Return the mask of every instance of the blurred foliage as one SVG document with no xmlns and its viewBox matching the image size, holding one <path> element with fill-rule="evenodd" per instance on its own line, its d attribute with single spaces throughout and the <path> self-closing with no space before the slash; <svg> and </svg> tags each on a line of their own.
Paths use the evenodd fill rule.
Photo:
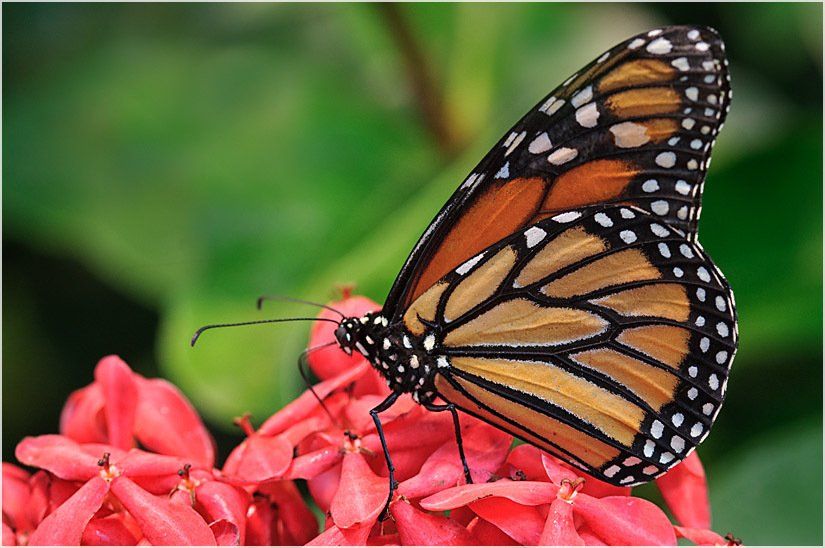
<svg viewBox="0 0 825 548">
<path fill-rule="evenodd" d="M 3 257 L 3 447 L 7 459 L 20 436 L 56 430 L 59 409 L 69 392 L 89 382 L 94 361 L 106 353 L 118 353 L 144 375 L 162 374 L 180 385 L 207 418 L 223 426 L 245 410 L 262 419 L 301 390 L 294 362 L 306 339 L 306 324 L 209 332 L 194 350 L 187 347 L 190 334 L 201 324 L 316 313 L 294 305 L 269 304 L 263 314 L 253 308 L 258 294 L 276 293 L 319 300 L 334 298 L 338 284 L 351 283 L 380 303 L 410 248 L 442 203 L 497 138 L 553 86 L 608 47 L 634 33 L 665 23 L 702 23 L 716 27 L 727 41 L 735 94 L 731 114 L 717 146 L 706 189 L 701 240 L 734 287 L 740 316 L 741 347 L 730 383 L 727 408 L 702 451 L 711 478 L 717 528 L 740 535 L 747 543 L 821 543 L 822 281 L 822 6 L 817 4 L 455 4 L 401 5 L 399 23 L 376 5 L 6 4 L 3 8 Z M 437 140 L 416 92 L 416 68 L 432 80 L 431 99 L 451 141 Z M 410 62 L 406 33 L 423 67 Z"/>
</svg>

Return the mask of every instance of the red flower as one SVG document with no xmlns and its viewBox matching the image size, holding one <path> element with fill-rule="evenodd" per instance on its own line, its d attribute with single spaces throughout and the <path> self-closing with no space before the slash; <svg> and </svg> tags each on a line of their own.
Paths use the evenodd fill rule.
<svg viewBox="0 0 825 548">
<path fill-rule="evenodd" d="M 53 496 L 61 502 L 68 496 L 67 491 L 74 491 L 74 486 L 61 484 L 54 489 L 54 496 L 49 475 L 44 472 L 39 472 L 32 476 L 27 472 L 11 464 L 4 462 L 2 472 L 3 477 L 2 488 L 3 534 L 2 545 L 27 544 L 29 537 L 46 515 L 50 512 Z"/>
<path fill-rule="evenodd" d="M 705 472 L 697 453 L 693 451 L 687 458 L 664 475 L 656 480 L 658 486 L 667 504 L 674 516 L 683 526 L 698 529 L 708 529 L 710 525 L 710 507 Z"/>
<path fill-rule="evenodd" d="M 711 532 L 705 471 L 695 453 L 656 482 L 680 526 L 673 526 L 660 508 L 631 494 L 631 489 L 606 484 L 527 444 L 511 448 L 513 437 L 473 417 L 461 415 L 460 423 L 465 453 L 474 483 L 466 486 L 450 414 L 429 412 L 405 395 L 380 416 L 399 484 L 388 507 L 388 472 L 377 430 L 369 412 L 389 395 L 386 383 L 364 358 L 348 356 L 334 344 L 310 354 L 313 370 L 323 380 L 254 429 L 248 415 L 237 421 L 247 438 L 232 451 L 221 471 L 212 469 L 214 454 L 211 439 L 191 405 L 175 387 L 159 379 L 148 380 L 132 372 L 119 358 L 110 355 L 97 365 L 94 383 L 72 394 L 61 416 L 61 435 L 26 438 L 17 446 L 16 457 L 24 464 L 42 469 L 33 474 L 3 463 L 3 543 L 114 545 L 155 544 L 254 545 L 300 544 L 327 545 L 674 545 L 679 537 L 701 544 L 738 544 L 738 540 Z M 333 305 L 355 317 L 378 306 L 365 298 L 352 298 Z M 312 347 L 334 341 L 334 324 L 319 321 L 312 329 Z M 320 535 L 316 518 L 293 480 L 306 480 L 310 497 L 327 517 Z M 379 520 L 387 507 L 390 520 Z M 137 442 L 153 452 L 135 449 Z M 330 310 L 321 316 L 338 318 Z"/>
<path fill-rule="evenodd" d="M 359 354 L 348 355 L 340 350 L 336 343 L 334 332 L 336 328 L 335 324 L 325 321 L 317 321 L 311 326 L 309 348 L 321 347 L 329 343 L 333 343 L 310 353 L 307 359 L 313 372 L 319 379 L 326 380 L 351 369 L 366 360 Z M 348 317 L 360 317 L 366 313 L 380 310 L 381 306 L 370 299 L 362 296 L 349 297 L 349 291 L 344 290 L 344 299 L 327 305 Z M 328 309 L 323 309 L 317 318 L 339 321 L 342 316 Z"/>
<path fill-rule="evenodd" d="M 135 449 L 126 452 L 113 447 L 97 444 L 79 444 L 63 436 L 48 435 L 34 438 L 26 438 L 17 446 L 16 457 L 24 464 L 44 469 L 62 480 L 82 483 L 79 489 L 42 521 L 29 539 L 31 545 L 51 544 L 66 545 L 78 545 L 93 517 L 99 517 L 102 509 L 104 515 L 126 510 L 134 520 L 145 539 L 152 544 L 215 544 L 215 538 L 203 518 L 189 506 L 172 501 L 167 494 L 177 485 L 178 477 L 177 472 L 188 464 L 180 458 L 153 454 Z"/>
<path fill-rule="evenodd" d="M 190 462 L 209 467 L 214 464 L 214 442 L 193 407 L 174 385 L 162 379 L 146 379 L 135 373 L 118 356 L 108 356 L 100 360 L 95 370 L 95 382 L 71 394 L 61 414 L 60 432 L 79 443 L 104 443 L 119 449 L 127 450 L 135 446 L 135 440 L 148 449 L 161 454 L 185 457 Z"/>
</svg>

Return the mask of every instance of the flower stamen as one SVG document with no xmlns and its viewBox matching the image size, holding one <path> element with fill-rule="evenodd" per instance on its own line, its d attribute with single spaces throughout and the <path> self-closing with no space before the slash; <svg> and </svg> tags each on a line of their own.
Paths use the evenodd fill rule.
<svg viewBox="0 0 825 548">
<path fill-rule="evenodd" d="M 97 465 L 101 467 L 100 475 L 105 481 L 110 482 L 115 478 L 119 476 L 120 472 L 115 466 L 111 464 L 110 459 L 111 454 L 109 452 L 105 452 L 102 458 L 97 461 Z"/>
<path fill-rule="evenodd" d="M 244 433 L 247 437 L 251 437 L 255 432 L 255 430 L 251 423 L 251 413 L 246 412 L 243 416 L 235 418 L 233 422 L 236 426 L 240 427 Z"/>
<path fill-rule="evenodd" d="M 568 479 L 563 479 L 557 495 L 558 498 L 563 500 L 568 503 L 572 504 L 578 492 L 584 485 L 585 479 L 579 476 L 576 480 L 572 481 Z"/>
</svg>

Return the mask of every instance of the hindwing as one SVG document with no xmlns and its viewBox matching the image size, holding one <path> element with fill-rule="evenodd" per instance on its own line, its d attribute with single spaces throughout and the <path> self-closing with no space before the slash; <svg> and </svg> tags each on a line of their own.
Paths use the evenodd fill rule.
<svg viewBox="0 0 825 548">
<path fill-rule="evenodd" d="M 684 458 L 707 435 L 723 400 L 738 337 L 733 295 L 725 279 L 697 243 L 649 212 L 633 206 L 602 206 L 558 214 L 524 228 L 475 255 L 446 274 L 413 302 L 402 321 L 410 333 L 434 335 L 440 357 L 435 389 L 443 399 L 546 450 L 601 479 L 621 485 L 635 485 L 657 477 Z"/>
</svg>

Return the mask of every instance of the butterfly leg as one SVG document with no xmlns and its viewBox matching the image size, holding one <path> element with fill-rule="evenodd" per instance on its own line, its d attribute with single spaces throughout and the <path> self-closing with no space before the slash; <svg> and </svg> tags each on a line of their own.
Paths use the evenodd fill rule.
<svg viewBox="0 0 825 548">
<path fill-rule="evenodd" d="M 389 493 L 387 501 L 382 514 L 382 520 L 386 519 L 389 513 L 389 506 L 392 500 L 393 493 L 397 487 L 394 475 L 395 469 L 388 449 L 381 421 L 378 414 L 390 408 L 395 402 L 401 393 L 393 392 L 388 397 L 369 412 L 372 417 L 376 427 L 386 462 L 389 474 Z"/>
<path fill-rule="evenodd" d="M 452 415 L 455 432 L 455 436 L 466 482 L 468 485 L 473 483 L 463 447 L 463 440 L 460 428 L 460 424 L 457 410 L 453 404 L 440 405 L 429 403 L 424 405 L 426 409 L 436 412 L 449 411 Z"/>
</svg>

